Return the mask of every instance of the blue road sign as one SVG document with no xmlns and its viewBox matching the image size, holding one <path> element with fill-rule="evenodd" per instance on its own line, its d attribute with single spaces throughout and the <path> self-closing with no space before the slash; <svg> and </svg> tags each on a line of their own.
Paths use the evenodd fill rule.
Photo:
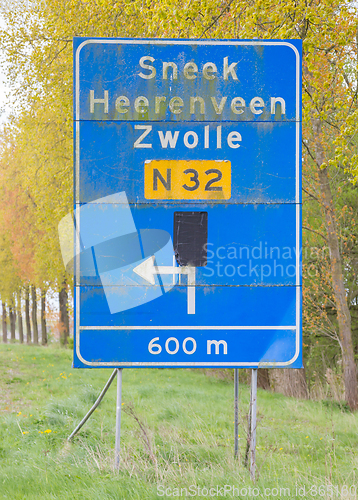
<svg viewBox="0 0 358 500">
<path fill-rule="evenodd" d="M 111 39 L 74 38 L 75 102 L 75 334 L 74 367 L 302 367 L 301 317 L 301 42 L 296 40 L 226 41 Z"/>
</svg>

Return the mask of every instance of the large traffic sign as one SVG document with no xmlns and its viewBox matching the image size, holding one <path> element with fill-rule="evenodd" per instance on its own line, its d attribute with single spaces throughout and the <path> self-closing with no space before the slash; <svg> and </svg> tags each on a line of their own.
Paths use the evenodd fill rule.
<svg viewBox="0 0 358 500">
<path fill-rule="evenodd" d="M 234 41 L 94 39 L 74 38 L 75 75 L 75 209 L 76 231 L 75 298 L 75 343 L 74 366 L 79 367 L 275 367 L 301 367 L 301 214 L 300 175 L 301 41 Z"/>
</svg>

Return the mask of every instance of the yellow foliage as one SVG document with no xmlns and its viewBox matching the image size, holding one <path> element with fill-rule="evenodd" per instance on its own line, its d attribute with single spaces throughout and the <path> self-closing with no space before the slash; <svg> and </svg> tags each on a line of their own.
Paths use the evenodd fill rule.
<svg viewBox="0 0 358 500">
<path fill-rule="evenodd" d="M 6 27 L 0 34 L 1 48 L 5 51 L 7 62 L 6 69 L 13 87 L 13 99 L 16 105 L 7 140 L 11 147 L 4 147 L 1 154 L 1 184 L 16 186 L 28 195 L 33 220 L 32 239 L 36 241 L 34 252 L 35 265 L 34 280 L 40 284 L 45 280 L 53 286 L 58 286 L 63 282 L 64 270 L 60 255 L 56 228 L 60 219 L 72 209 L 72 36 L 227 39 L 234 38 L 284 39 L 299 38 L 303 40 L 304 55 L 303 66 L 303 130 L 306 149 L 314 159 L 316 145 L 312 130 L 312 120 L 319 119 L 323 124 L 321 142 L 324 146 L 325 165 L 343 166 L 355 181 L 358 177 L 358 161 L 356 128 L 358 113 L 356 90 L 357 76 L 357 8 L 340 0 L 315 0 L 309 3 L 302 0 L 241 0 L 52 0 L 39 13 L 17 10 L 5 13 Z"/>
</svg>

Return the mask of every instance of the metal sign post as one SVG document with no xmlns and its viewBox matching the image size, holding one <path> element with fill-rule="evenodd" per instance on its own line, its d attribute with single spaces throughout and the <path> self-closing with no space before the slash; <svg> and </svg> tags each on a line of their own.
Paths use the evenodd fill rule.
<svg viewBox="0 0 358 500">
<path fill-rule="evenodd" d="M 234 370 L 234 423 L 235 427 L 234 432 L 234 457 L 238 457 L 238 434 L 239 414 L 238 408 L 239 394 L 239 375 L 238 370 L 236 367 Z"/>
<path fill-rule="evenodd" d="M 90 417 L 97 407 L 98 407 L 107 391 L 112 383 L 114 379 L 117 374 L 117 369 L 115 369 L 112 373 L 104 387 L 98 397 L 94 404 L 74 430 L 66 440 L 71 441 L 73 438 L 78 432 Z"/>
<path fill-rule="evenodd" d="M 122 375 L 123 369 L 117 369 L 117 392 L 116 415 L 116 428 L 115 451 L 115 466 L 118 470 L 120 461 L 120 442 L 121 420 L 121 408 L 122 402 L 121 404 L 122 394 Z"/>
<path fill-rule="evenodd" d="M 112 383 L 117 374 L 117 389 L 116 412 L 116 425 L 115 448 L 115 468 L 119 470 L 120 456 L 120 442 L 121 420 L 121 410 L 122 402 L 121 404 L 122 388 L 122 375 L 123 369 L 115 369 L 112 373 L 109 379 L 94 404 L 74 430 L 66 440 L 71 441 L 87 421 L 98 406 L 101 402 L 108 389 Z"/>
<path fill-rule="evenodd" d="M 250 409 L 250 448 L 249 452 L 250 470 L 250 475 L 252 480 L 255 481 L 256 465 L 256 439 L 257 417 L 257 376 L 258 370 L 253 368 L 252 372 L 251 381 Z"/>
</svg>

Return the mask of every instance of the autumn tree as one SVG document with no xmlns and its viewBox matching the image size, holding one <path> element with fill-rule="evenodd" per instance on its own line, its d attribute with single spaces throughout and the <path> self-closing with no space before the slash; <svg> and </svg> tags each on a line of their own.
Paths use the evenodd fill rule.
<svg viewBox="0 0 358 500">
<path fill-rule="evenodd" d="M 344 171 L 353 181 L 358 175 L 355 130 L 358 116 L 357 97 L 357 10 L 355 5 L 337 0 L 287 0 L 280 2 L 269 0 L 218 1 L 144 0 L 140 2 L 89 0 L 80 4 L 76 1 L 55 0 L 39 13 L 13 11 L 7 14 L 6 30 L 2 30 L 1 38 L 19 111 L 12 124 L 15 147 L 12 160 L 21 166 L 23 176 L 17 183 L 35 204 L 35 226 L 41 244 L 36 245 L 35 270 L 40 282 L 43 270 L 48 273 L 49 282 L 59 287 L 66 280 L 60 257 L 56 232 L 58 221 L 71 210 L 72 176 L 72 36 L 200 38 L 279 39 L 300 38 L 303 42 L 303 117 L 304 187 L 307 198 L 315 201 L 314 209 L 319 211 L 316 222 L 306 225 L 305 232 L 321 234 L 330 252 L 321 269 L 323 290 L 319 290 L 320 296 L 331 304 L 336 316 L 330 328 L 341 348 L 346 399 L 352 409 L 358 408 L 357 372 L 354 356 L 350 303 L 352 299 L 346 288 L 348 274 L 352 274 L 342 251 L 340 227 L 337 215 L 337 201 L 332 185 L 335 168 Z M 307 278 L 310 300 L 315 295 L 314 279 Z M 312 307 L 311 314 L 319 317 L 318 310 Z M 307 211 L 314 205 L 307 204 Z"/>
</svg>

